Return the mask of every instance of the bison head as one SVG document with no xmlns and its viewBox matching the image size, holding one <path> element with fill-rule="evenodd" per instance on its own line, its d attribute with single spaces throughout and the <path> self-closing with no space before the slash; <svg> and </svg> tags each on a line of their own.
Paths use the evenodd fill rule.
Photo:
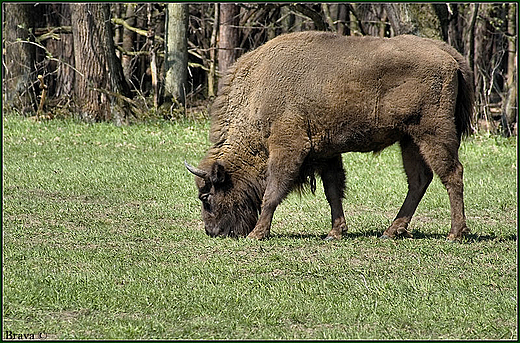
<svg viewBox="0 0 520 343">
<path fill-rule="evenodd" d="M 260 204 L 260 199 L 257 192 L 250 187 L 247 187 L 245 182 L 241 181 L 234 177 L 228 172 L 223 164 L 217 161 L 212 164 L 210 170 L 205 170 L 196 168 L 185 162 L 185 166 L 190 172 L 196 176 L 195 180 L 199 191 L 199 198 L 202 203 L 202 215 L 205 226 L 206 233 L 211 237 L 222 236 L 239 237 L 237 236 L 247 236 L 253 229 L 257 221 Z"/>
</svg>

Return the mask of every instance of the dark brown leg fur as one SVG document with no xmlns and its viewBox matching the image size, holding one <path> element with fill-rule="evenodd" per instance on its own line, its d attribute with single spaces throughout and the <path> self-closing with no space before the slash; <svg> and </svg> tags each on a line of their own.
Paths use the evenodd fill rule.
<svg viewBox="0 0 520 343">
<path fill-rule="evenodd" d="M 299 141 L 295 140 L 290 137 L 272 135 L 270 145 L 270 154 L 268 162 L 267 178 L 266 183 L 266 190 L 263 197 L 260 216 L 255 227 L 247 237 L 253 239 L 263 239 L 269 237 L 272 219 L 276 208 L 289 193 L 292 189 L 297 178 L 301 167 L 310 149 L 310 144 L 303 139 Z"/>
<path fill-rule="evenodd" d="M 431 180 L 431 173 L 426 171 L 433 170 L 439 177 L 448 192 L 451 210 L 451 229 L 447 238 L 450 240 L 457 240 L 461 239 L 463 235 L 468 233 L 464 211 L 463 190 L 463 168 L 458 158 L 458 153 L 459 143 L 457 139 L 452 137 L 442 137 L 438 135 L 423 137 L 417 144 L 409 143 L 409 147 L 403 147 L 403 160 L 405 163 L 405 169 L 409 178 L 410 190 L 401 210 L 392 224 L 390 228 L 386 230 L 383 236 L 393 237 L 397 234 L 409 235 L 405 229 L 408 224 L 415 209 Z M 413 170 L 412 163 L 405 161 L 408 160 L 413 161 L 414 158 L 421 163 L 416 162 L 416 168 L 420 170 L 416 175 L 417 180 L 414 181 L 413 176 L 411 183 L 409 169 Z M 416 152 L 418 147 L 420 155 Z"/>
<path fill-rule="evenodd" d="M 327 161 L 327 162 L 320 171 L 320 175 L 322 179 L 327 200 L 331 208 L 332 228 L 325 240 L 341 239 L 343 233 L 347 231 L 342 205 L 342 199 L 344 195 L 345 181 L 345 175 L 342 163 L 342 158 L 339 156 Z"/>
<path fill-rule="evenodd" d="M 458 158 L 458 151 L 459 145 L 458 141 L 452 140 L 441 140 L 432 136 L 430 140 L 425 140 L 421 143 L 420 148 L 422 154 L 427 162 L 438 176 L 448 192 L 451 210 L 451 229 L 448 236 L 449 240 L 461 239 L 463 235 L 469 232 L 466 223 L 464 212 L 463 189 L 463 168 Z"/>
<path fill-rule="evenodd" d="M 411 237 L 411 235 L 407 230 L 408 225 L 416 209 L 433 177 L 433 173 L 422 157 L 416 144 L 409 139 L 400 142 L 401 147 L 403 164 L 408 180 L 408 193 L 402 206 L 391 226 L 384 232 L 382 237 L 387 238 L 394 238 L 395 236 L 402 235 L 406 237 Z"/>
</svg>

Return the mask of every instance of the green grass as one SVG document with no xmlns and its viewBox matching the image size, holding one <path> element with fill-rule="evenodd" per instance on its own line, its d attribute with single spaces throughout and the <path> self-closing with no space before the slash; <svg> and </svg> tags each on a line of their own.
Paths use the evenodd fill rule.
<svg viewBox="0 0 520 343">
<path fill-rule="evenodd" d="M 315 196 L 292 194 L 276 211 L 270 240 L 258 242 L 241 239 L 211 239 L 204 233 L 194 180 L 183 165 L 184 158 L 195 165 L 207 149 L 208 123 L 149 123 L 120 128 L 107 124 L 86 125 L 69 120 L 57 120 L 39 123 L 8 115 L 3 120 L 3 338 L 7 331 L 17 334 L 44 333 L 48 339 L 517 339 L 517 187 L 516 140 L 490 136 L 474 136 L 464 142 L 459 153 L 465 168 L 466 215 L 473 234 L 461 245 L 444 241 L 450 226 L 448 195 L 436 177 L 410 225 L 416 239 L 382 240 L 377 238 L 391 222 L 405 197 L 406 185 L 398 147 L 392 147 L 379 154 L 344 154 L 348 188 L 344 204 L 349 232 L 342 241 L 326 242 L 321 239 L 330 227 L 329 209 L 320 184 Z"/>
</svg>

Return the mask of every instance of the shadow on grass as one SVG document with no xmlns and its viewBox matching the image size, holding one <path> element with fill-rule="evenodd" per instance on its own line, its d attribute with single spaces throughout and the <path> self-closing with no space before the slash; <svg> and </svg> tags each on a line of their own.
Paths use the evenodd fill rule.
<svg viewBox="0 0 520 343">
<path fill-rule="evenodd" d="M 517 235 L 511 234 L 512 235 L 498 236 L 493 234 L 489 235 L 471 234 L 467 234 L 462 240 L 463 243 L 467 242 L 470 243 L 474 242 L 491 241 L 517 241 Z M 448 235 L 435 233 L 431 234 L 427 234 L 417 231 L 412 231 L 413 239 L 436 239 L 445 240 Z"/>
<path fill-rule="evenodd" d="M 495 240 L 498 241 L 517 241 L 518 237 L 516 237 L 518 236 L 513 234 L 504 236 L 497 236 L 493 234 L 491 235 L 486 235 L 470 234 L 464 239 L 470 242 L 489 241 Z"/>
<path fill-rule="evenodd" d="M 290 233 L 286 234 L 282 233 L 283 234 L 273 234 L 270 236 L 274 238 L 289 239 L 319 239 L 324 240 L 327 236 L 327 234 L 320 234 L 322 235 L 314 234 L 306 234 L 304 233 L 300 234 Z M 358 232 L 352 233 L 348 232 L 343 235 L 343 239 L 354 239 L 364 237 L 379 237 L 382 233 L 378 231 L 372 230 L 373 231 Z"/>
<path fill-rule="evenodd" d="M 487 241 L 516 241 L 518 236 L 514 234 L 503 236 L 498 236 L 493 234 L 489 235 L 469 234 L 462 239 L 462 243 L 469 243 Z M 319 239 L 324 240 L 327 235 L 325 234 L 320 235 L 312 234 L 298 234 L 290 233 L 288 234 L 276 234 L 272 235 L 273 238 L 290 239 L 302 239 L 306 240 L 311 239 Z M 423 233 L 419 231 L 412 231 L 413 238 L 396 237 L 397 240 L 410 239 L 423 239 L 446 240 L 447 234 L 429 233 Z M 371 231 L 357 232 L 352 233 L 348 232 L 343 235 L 343 239 L 356 239 L 366 237 L 381 237 L 382 233 L 383 232 L 372 230 Z"/>
</svg>

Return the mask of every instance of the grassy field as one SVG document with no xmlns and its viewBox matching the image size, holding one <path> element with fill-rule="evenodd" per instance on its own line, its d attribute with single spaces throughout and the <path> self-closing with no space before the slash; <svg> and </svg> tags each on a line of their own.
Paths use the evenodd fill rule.
<svg viewBox="0 0 520 343">
<path fill-rule="evenodd" d="M 466 213 L 472 234 L 463 244 L 444 241 L 450 226 L 448 195 L 436 177 L 410 225 L 415 239 L 383 240 L 377 239 L 397 213 L 406 193 L 406 180 L 401 166 L 399 148 L 394 146 L 378 154 L 344 154 L 348 188 L 344 206 L 350 233 L 341 241 L 329 242 L 321 240 L 330 227 L 329 209 L 320 185 L 316 194 L 292 195 L 275 212 L 271 239 L 259 242 L 242 239 L 212 239 L 204 234 L 196 188 L 182 162 L 198 163 L 207 148 L 208 123 L 149 123 L 120 128 L 107 124 L 86 125 L 69 120 L 57 120 L 40 123 L 8 115 L 3 119 L 3 338 L 18 338 L 28 334 L 49 339 L 507 339 L 517 339 L 517 140 L 477 135 L 466 140 L 459 151 L 465 168 Z"/>
</svg>

